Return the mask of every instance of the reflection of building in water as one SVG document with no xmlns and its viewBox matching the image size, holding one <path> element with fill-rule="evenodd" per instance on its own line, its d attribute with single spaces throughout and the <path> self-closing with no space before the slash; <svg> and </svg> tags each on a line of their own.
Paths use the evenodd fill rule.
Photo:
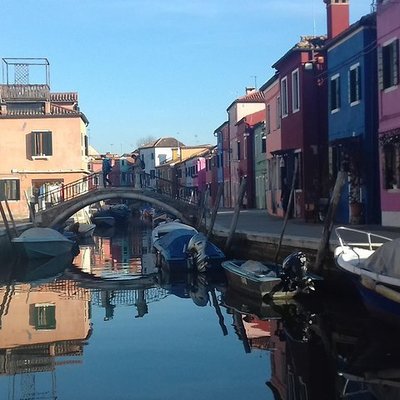
<svg viewBox="0 0 400 400">
<path fill-rule="evenodd" d="M 262 320 L 251 314 L 242 314 L 234 310 L 233 319 L 235 330 L 240 340 L 242 340 L 244 347 L 246 352 L 251 352 L 251 349 L 256 348 L 266 350 L 270 348 L 270 344 L 271 330 L 270 326 L 271 322 L 268 320 Z"/>
<path fill-rule="evenodd" d="M 287 372 L 286 361 L 286 342 L 284 339 L 284 335 L 281 320 L 271 320 L 270 323 L 271 332 L 272 332 L 270 344 L 273 349 L 271 353 L 271 378 L 268 384 L 272 391 L 279 393 L 280 399 L 286 399 Z"/>
<path fill-rule="evenodd" d="M 83 353 L 84 342 L 89 336 L 91 331 L 89 315 L 89 306 L 90 294 L 88 290 L 77 287 L 75 283 L 68 281 L 61 281 L 54 283 L 33 287 L 29 284 L 11 285 L 0 287 L 1 310 L 0 319 L 0 375 L 10 375 L 25 374 L 21 379 L 27 385 L 31 385 L 34 380 L 32 374 L 39 372 L 54 372 L 57 365 L 80 362 L 79 358 Z M 58 358 L 74 356 L 74 361 L 58 359 Z M 23 393 L 23 388 L 21 388 L 21 398 L 27 398 Z"/>
<path fill-rule="evenodd" d="M 128 227 L 128 234 L 122 235 L 114 235 L 111 237 L 104 237 L 94 236 L 95 246 L 90 257 L 84 254 L 75 258 L 75 264 L 81 267 L 82 270 L 98 276 L 104 276 L 110 273 L 122 275 L 125 274 L 147 274 L 155 272 L 155 256 L 152 252 L 150 236 L 151 236 L 151 230 L 143 229 L 143 226 L 135 226 L 131 223 Z M 90 270 L 88 270 L 88 261 L 85 268 L 83 263 L 90 258 Z"/>
<path fill-rule="evenodd" d="M 144 315 L 148 313 L 148 304 L 150 303 L 159 301 L 168 296 L 168 291 L 158 287 L 148 287 L 148 288 L 128 290 L 130 289 L 102 290 L 93 290 L 92 295 L 91 302 L 93 306 L 98 306 L 104 308 L 104 320 L 106 321 L 110 320 L 114 317 L 115 309 L 122 306 L 135 307 L 137 312 L 135 318 L 143 317 Z"/>
</svg>

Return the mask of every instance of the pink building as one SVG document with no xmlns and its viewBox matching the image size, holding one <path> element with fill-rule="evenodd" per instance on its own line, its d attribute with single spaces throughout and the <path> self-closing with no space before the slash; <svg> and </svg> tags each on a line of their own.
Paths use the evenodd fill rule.
<svg viewBox="0 0 400 400">
<path fill-rule="evenodd" d="M 229 148 L 228 153 L 230 154 L 229 167 L 230 188 L 228 191 L 230 194 L 230 198 L 228 202 L 233 207 L 238 197 L 240 184 L 243 174 L 242 166 L 240 163 L 244 155 L 243 151 L 246 147 L 246 144 L 244 140 L 244 133 L 241 129 L 239 122 L 245 117 L 249 115 L 266 109 L 265 108 L 264 94 L 263 93 L 252 88 L 246 88 L 246 95 L 235 100 L 227 109 L 228 114 L 229 132 Z"/>
<path fill-rule="evenodd" d="M 379 88 L 378 92 L 379 108 L 379 145 L 380 157 L 382 226 L 400 226 L 400 102 L 399 70 L 400 62 L 399 42 L 400 34 L 400 3 L 387 0 L 377 0 L 377 28 L 378 62 L 378 76 Z"/>
<path fill-rule="evenodd" d="M 60 186 L 80 179 L 89 173 L 88 164 L 88 144 L 87 129 L 88 121 L 85 116 L 80 110 L 78 100 L 78 94 L 74 92 L 64 93 L 51 93 L 48 82 L 41 84 L 31 84 L 22 80 L 15 83 L 7 83 L 0 85 L 0 131 L 2 144 L 0 148 L 0 199 L 7 198 L 14 218 L 20 219 L 29 217 L 29 210 L 28 203 L 40 194 L 45 194 Z M 27 72 L 31 66 L 30 59 L 15 60 L 11 59 L 2 59 L 7 71 L 16 68 L 15 75 L 21 68 Z M 48 62 L 44 59 L 41 66 L 47 70 Z"/>
<path fill-rule="evenodd" d="M 281 136 L 280 91 L 279 80 L 279 76 L 276 74 L 264 84 L 262 89 L 264 94 L 266 107 L 266 122 L 265 126 L 267 157 L 267 196 L 266 201 L 268 214 L 283 216 L 283 211 L 280 205 L 282 189 L 281 185 L 280 164 L 281 159 L 280 152 L 282 147 Z"/>
</svg>

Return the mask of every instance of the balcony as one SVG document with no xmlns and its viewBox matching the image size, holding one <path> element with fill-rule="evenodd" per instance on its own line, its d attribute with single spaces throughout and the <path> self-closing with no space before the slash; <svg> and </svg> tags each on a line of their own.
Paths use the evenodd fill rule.
<svg viewBox="0 0 400 400">
<path fill-rule="evenodd" d="M 11 85 L 0 85 L 0 101 L 11 101 L 50 101 L 50 90 L 49 86 L 45 84 L 35 85 L 27 85 L 13 84 Z"/>
</svg>

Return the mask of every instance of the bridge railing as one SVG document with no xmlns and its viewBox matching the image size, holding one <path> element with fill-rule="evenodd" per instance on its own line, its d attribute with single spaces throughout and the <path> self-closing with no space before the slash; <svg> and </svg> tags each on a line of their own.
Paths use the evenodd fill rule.
<svg viewBox="0 0 400 400">
<path fill-rule="evenodd" d="M 142 189 L 156 192 L 174 199 L 190 204 L 198 204 L 199 198 L 199 189 L 195 186 L 186 186 L 174 181 L 142 172 L 138 173 L 132 173 L 120 172 L 113 172 L 109 175 L 112 182 L 112 187 L 132 187 L 132 189 Z M 39 194 L 37 201 L 37 210 L 42 211 L 56 205 L 102 187 L 104 183 L 102 173 L 97 172 L 80 179 L 67 184 L 63 184 Z"/>
<path fill-rule="evenodd" d="M 67 184 L 63 184 L 53 189 L 46 191 L 45 193 L 39 194 L 37 202 L 38 204 L 38 211 L 41 211 L 45 209 L 63 202 L 74 198 L 78 196 L 98 188 L 102 180 L 101 173 L 94 173 L 80 179 Z"/>
</svg>

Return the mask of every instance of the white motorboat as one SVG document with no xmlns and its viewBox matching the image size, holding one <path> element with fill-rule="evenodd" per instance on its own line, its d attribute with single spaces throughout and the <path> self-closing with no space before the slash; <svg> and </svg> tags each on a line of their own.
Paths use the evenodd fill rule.
<svg viewBox="0 0 400 400">
<path fill-rule="evenodd" d="M 377 314 L 391 320 L 394 318 L 400 318 L 400 238 L 393 239 L 366 231 L 362 231 L 345 227 L 338 227 L 336 230 L 340 245 L 335 249 L 335 259 L 337 267 L 348 275 L 356 285 L 366 307 L 375 314 Z M 355 235 L 362 236 L 364 240 L 355 240 Z"/>
<path fill-rule="evenodd" d="M 183 223 L 177 220 L 173 220 L 175 221 L 166 222 L 162 222 L 153 229 L 151 237 L 152 239 L 152 243 L 154 246 L 155 241 L 159 239 L 168 233 L 174 230 L 178 229 L 182 229 L 187 230 L 194 233 L 198 233 L 197 229 L 189 225 Z"/>
<path fill-rule="evenodd" d="M 71 252 L 75 243 L 67 238 L 61 233 L 54 229 L 39 227 L 34 227 L 28 229 L 22 233 L 19 237 L 12 239 L 12 241 L 21 252 L 24 255 L 29 258 L 35 258 L 54 257 L 66 253 Z"/>
</svg>

